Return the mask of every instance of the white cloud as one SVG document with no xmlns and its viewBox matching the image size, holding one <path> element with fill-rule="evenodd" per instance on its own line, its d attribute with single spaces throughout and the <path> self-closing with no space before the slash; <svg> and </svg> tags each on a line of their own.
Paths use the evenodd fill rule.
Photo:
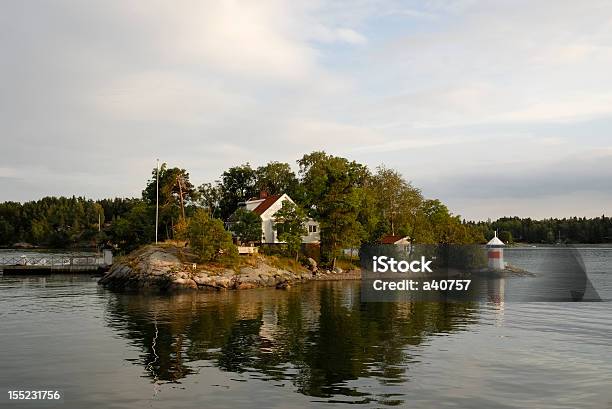
<svg viewBox="0 0 612 409">
<path fill-rule="evenodd" d="M 4 167 L 0 167 L 0 178 L 14 178 L 18 175 L 18 171 L 16 168 Z"/>
<path fill-rule="evenodd" d="M 424 191 L 443 196 L 437 181 L 456 175 L 458 187 L 493 163 L 503 166 L 509 180 L 525 180 L 522 170 L 545 155 L 557 163 L 571 152 L 609 148 L 612 112 L 612 4 L 608 2 L 555 2 L 411 1 L 356 0 L 331 2 L 326 0 L 196 1 L 169 2 L 154 0 L 110 2 L 8 2 L 0 18 L 0 45 L 4 53 L 0 79 L 0 132 L 4 154 L 0 175 L 0 200 L 51 193 L 49 186 L 64 194 L 137 195 L 156 158 L 189 168 L 196 183 L 217 178 L 222 169 L 240 162 L 263 163 L 269 160 L 292 161 L 315 148 L 349 156 L 373 165 L 385 162 L 422 184 Z M 28 178 L 27 189 L 11 180 L 17 175 Z M 528 200 L 513 203 L 528 210 Z"/>
<path fill-rule="evenodd" d="M 368 41 L 363 35 L 352 29 L 348 28 L 331 28 L 318 24 L 312 30 L 312 38 L 318 41 L 328 43 L 339 42 L 343 42 L 351 44 L 364 44 Z"/>
<path fill-rule="evenodd" d="M 94 94 L 92 99 L 93 109 L 101 113 L 105 113 L 116 119 L 144 121 L 172 121 L 190 124 L 197 122 L 203 123 L 213 121 L 218 121 L 227 112 L 251 109 L 256 102 L 247 95 L 235 93 L 217 83 L 196 78 L 175 72 L 153 71 L 155 72 L 136 72 L 114 79 L 100 87 L 99 91 Z"/>
</svg>

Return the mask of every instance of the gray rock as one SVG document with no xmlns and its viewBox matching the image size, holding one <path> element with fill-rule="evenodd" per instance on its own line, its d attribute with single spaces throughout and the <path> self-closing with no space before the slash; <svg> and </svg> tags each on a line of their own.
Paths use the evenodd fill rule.
<svg viewBox="0 0 612 409">
<path fill-rule="evenodd" d="M 197 288 L 197 284 L 194 280 L 188 279 L 179 278 L 172 281 L 172 285 L 179 287 L 192 288 Z"/>
<path fill-rule="evenodd" d="M 278 289 L 282 289 L 285 290 L 290 288 L 291 286 L 290 282 L 286 281 L 285 281 L 276 285 L 277 290 Z"/>
<path fill-rule="evenodd" d="M 196 275 L 195 275 L 193 279 L 195 283 L 199 286 L 210 286 L 212 283 L 213 279 L 207 275 L 209 274 L 204 273 L 200 273 Z"/>
<path fill-rule="evenodd" d="M 314 272 L 318 270 L 318 266 L 316 261 L 313 259 L 312 258 L 308 258 L 307 261 L 308 265 L 308 269 Z"/>
<path fill-rule="evenodd" d="M 215 282 L 215 286 L 221 288 L 230 288 L 230 285 L 232 281 L 230 278 L 226 277 L 216 277 L 214 281 Z"/>
<path fill-rule="evenodd" d="M 192 270 L 192 263 L 180 261 L 178 255 L 185 250 L 173 247 L 148 245 L 135 251 L 113 265 L 109 272 L 100 279 L 99 284 L 115 289 L 152 290 L 175 290 L 196 288 L 237 289 L 247 289 L 259 287 L 271 287 L 288 288 L 292 282 L 312 279 L 313 272 L 302 269 L 294 272 L 277 268 L 269 263 L 267 257 L 257 257 L 255 266 L 242 267 L 239 272 L 229 269 L 225 269 L 220 273 L 202 270 L 206 265 L 199 265 L 200 270 Z M 316 267 L 316 263 L 311 263 L 312 267 Z"/>
</svg>

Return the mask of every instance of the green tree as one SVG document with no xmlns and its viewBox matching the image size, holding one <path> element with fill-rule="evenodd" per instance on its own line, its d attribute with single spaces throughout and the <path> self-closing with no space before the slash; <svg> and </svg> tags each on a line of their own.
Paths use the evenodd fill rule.
<svg viewBox="0 0 612 409">
<path fill-rule="evenodd" d="M 0 216 L 0 245 L 12 244 L 17 241 L 15 235 L 15 230 L 11 223 L 7 220 Z"/>
<path fill-rule="evenodd" d="M 499 239 L 503 241 L 504 243 L 508 244 L 512 244 L 514 240 L 511 232 L 506 230 L 502 230 L 499 234 Z"/>
<path fill-rule="evenodd" d="M 260 167 L 255 171 L 256 177 L 255 189 L 260 192 L 264 191 L 271 195 L 274 195 L 286 193 L 295 200 L 302 197 L 299 187 L 299 182 L 295 174 L 291 169 L 289 163 L 274 162 L 274 161 Z"/>
<path fill-rule="evenodd" d="M 233 167 L 224 172 L 221 176 L 220 189 L 220 214 L 223 219 L 227 219 L 238 207 L 238 203 L 246 201 L 255 195 L 256 191 L 255 187 L 256 177 L 255 172 L 248 163 L 243 165 Z"/>
<path fill-rule="evenodd" d="M 166 234 L 166 238 L 171 238 L 174 224 L 181 218 L 185 219 L 187 215 L 186 212 L 187 205 L 195 201 L 197 198 L 196 190 L 190 181 L 189 173 L 184 169 L 176 168 L 168 168 L 166 163 L 163 163 L 159 170 L 159 195 L 160 217 L 160 226 L 164 227 Z M 156 204 L 157 186 L 157 170 L 155 167 L 152 172 L 152 176 L 142 193 L 143 199 L 149 204 L 153 206 Z"/>
<path fill-rule="evenodd" d="M 279 233 L 278 236 L 279 240 L 287 244 L 287 248 L 290 254 L 295 255 L 295 259 L 298 260 L 302 241 L 302 237 L 308 234 L 306 227 L 306 223 L 308 218 L 305 212 L 302 208 L 288 200 L 287 200 L 282 203 L 282 207 L 275 213 L 274 225 Z"/>
<path fill-rule="evenodd" d="M 394 235 L 398 234 L 409 235 L 415 223 L 415 219 L 419 208 L 422 204 L 423 198 L 419 189 L 415 188 L 403 178 L 401 174 L 393 169 L 389 169 L 379 165 L 368 186 L 376 200 L 375 208 L 379 213 L 379 217 L 382 222 L 382 225 L 386 227 L 384 233 Z"/>
<path fill-rule="evenodd" d="M 35 243 L 44 243 L 50 235 L 52 231 L 51 227 L 47 221 L 48 220 L 44 219 L 37 219 L 32 221 L 31 228 L 31 237 Z"/>
<path fill-rule="evenodd" d="M 219 185 L 210 183 L 204 183 L 197 188 L 198 204 L 208 211 L 211 217 L 215 217 L 219 215 L 219 208 L 221 197 L 221 189 Z"/>
<path fill-rule="evenodd" d="M 484 241 L 484 237 L 480 229 L 472 225 L 461 221 L 460 216 L 452 214 L 447 207 L 439 199 L 430 199 L 423 201 L 416 214 L 415 223 L 412 236 L 416 242 L 426 244 L 467 244 L 480 243 Z"/>
<path fill-rule="evenodd" d="M 188 234 L 190 246 L 199 257 L 202 262 L 211 261 L 216 261 L 222 258 L 232 258 L 237 256 L 237 248 L 232 242 L 231 234 L 225 230 L 222 220 L 210 218 L 207 212 L 202 209 L 198 209 L 189 221 Z"/>
<path fill-rule="evenodd" d="M 112 241 L 119 245 L 124 251 L 129 251 L 145 244 L 153 242 L 155 234 L 154 221 L 154 208 L 142 202 L 136 204 L 124 215 L 115 220 L 111 227 L 110 234 Z"/>
<path fill-rule="evenodd" d="M 243 244 L 244 243 L 260 242 L 262 237 L 262 222 L 260 216 L 257 214 L 244 208 L 239 208 L 232 216 L 232 230 Z"/>
<path fill-rule="evenodd" d="M 308 210 L 311 216 L 320 222 L 321 228 L 321 250 L 322 260 L 331 262 L 334 267 L 337 256 L 341 254 L 342 249 L 351 246 L 358 246 L 367 234 L 359 218 L 363 203 L 364 187 L 369 177 L 369 172 L 366 166 L 348 160 L 344 158 L 328 155 L 324 152 L 314 152 L 303 157 L 298 162 L 307 200 L 310 205 Z"/>
</svg>

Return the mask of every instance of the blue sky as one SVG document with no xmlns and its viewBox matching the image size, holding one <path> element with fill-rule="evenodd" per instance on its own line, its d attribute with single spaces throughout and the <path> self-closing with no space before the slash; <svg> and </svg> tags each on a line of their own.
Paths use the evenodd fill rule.
<svg viewBox="0 0 612 409">
<path fill-rule="evenodd" d="M 0 89 L 0 200 L 31 200 L 47 195 L 138 196 L 157 158 L 188 169 L 195 184 L 215 180 L 226 167 L 246 162 L 256 166 L 273 159 L 293 164 L 304 153 L 321 149 L 375 166 L 383 163 L 400 171 L 428 196 L 442 199 L 456 213 L 475 220 L 511 215 L 535 217 L 594 216 L 612 211 L 612 4 L 608 1 L 414 1 L 215 1 L 78 2 L 77 1 L 3 2 L 0 17 Z"/>
</svg>

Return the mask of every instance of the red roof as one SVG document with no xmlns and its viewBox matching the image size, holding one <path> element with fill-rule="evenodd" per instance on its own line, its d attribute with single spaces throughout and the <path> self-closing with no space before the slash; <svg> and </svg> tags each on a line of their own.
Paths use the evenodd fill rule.
<svg viewBox="0 0 612 409">
<path fill-rule="evenodd" d="M 274 195 L 266 197 L 254 210 L 253 208 L 253 212 L 261 216 L 264 212 L 278 200 L 283 195 Z"/>
<path fill-rule="evenodd" d="M 386 235 L 388 236 L 384 236 L 380 239 L 380 243 L 383 244 L 394 244 L 398 241 L 403 239 L 407 236 L 398 236 Z"/>
</svg>

